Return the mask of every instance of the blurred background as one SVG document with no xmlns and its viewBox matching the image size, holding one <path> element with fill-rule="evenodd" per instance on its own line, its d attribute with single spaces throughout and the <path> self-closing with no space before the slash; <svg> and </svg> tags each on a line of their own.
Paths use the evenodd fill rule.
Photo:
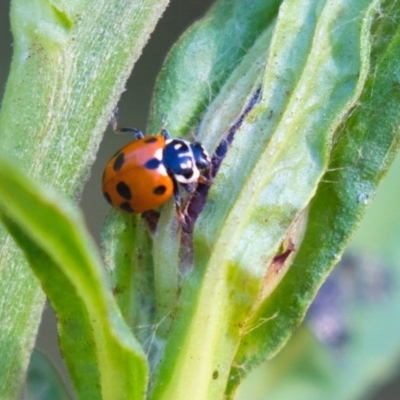
<svg viewBox="0 0 400 400">
<path fill-rule="evenodd" d="M 324 370 L 337 368 L 343 372 L 351 368 L 351 382 L 341 378 L 340 382 L 330 381 L 322 384 L 350 387 L 358 379 L 368 379 L 368 390 L 362 399 L 400 400 L 400 330 L 399 321 L 400 302 L 397 298 L 397 272 L 400 268 L 400 212 L 398 208 L 400 201 L 400 160 L 398 158 L 384 182 L 352 242 L 342 264 L 324 288 L 310 312 L 307 325 L 299 329 L 283 352 L 274 361 L 263 366 L 253 373 L 242 389 L 241 399 L 261 400 L 330 398 L 340 400 L 344 398 L 359 398 L 354 390 L 354 397 L 338 397 L 339 390 L 335 396 L 318 396 L 324 389 L 315 383 L 325 379 Z M 134 70 L 119 104 L 119 124 L 133 126 L 145 131 L 149 106 L 156 76 L 169 49 L 190 24 L 201 17 L 213 2 L 209 0 L 173 0 L 157 27 Z M 109 207 L 102 197 L 100 181 L 104 166 L 113 153 L 131 139 L 128 135 L 114 135 L 109 128 L 106 133 L 90 178 L 85 187 L 80 203 L 84 211 L 89 229 L 96 239 L 106 213 Z M 48 304 L 43 315 L 36 346 L 53 359 L 69 386 L 66 370 L 58 350 L 55 318 Z M 0 7 L 0 86 L 4 91 L 12 54 L 12 39 L 9 22 L 9 4 L 2 0 Z M 348 344 L 352 334 L 362 351 L 356 349 L 353 358 Z M 376 366 L 364 371 L 365 364 L 370 362 L 372 356 L 376 358 Z M 290 376 L 292 392 L 282 390 Z M 361 332 L 353 334 L 355 320 Z M 316 358 L 315 348 L 324 347 Z M 382 319 L 374 319 L 377 314 Z"/>
</svg>

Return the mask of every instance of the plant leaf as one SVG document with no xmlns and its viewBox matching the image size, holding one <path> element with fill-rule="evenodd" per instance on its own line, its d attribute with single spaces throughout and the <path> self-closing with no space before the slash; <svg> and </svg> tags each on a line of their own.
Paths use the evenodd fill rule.
<svg viewBox="0 0 400 400">
<path fill-rule="evenodd" d="M 391 378 L 396 371 L 400 347 L 400 340 L 397 334 L 400 322 L 392 317 L 399 313 L 400 294 L 397 288 L 400 282 L 399 261 L 399 252 L 397 246 L 390 251 L 391 257 L 384 256 L 386 244 L 381 244 L 380 252 L 374 254 L 366 245 L 358 252 L 351 251 L 345 253 L 344 257 L 324 283 L 313 302 L 302 325 L 275 358 L 264 363 L 247 378 L 240 387 L 237 400 L 272 398 L 276 400 L 294 398 L 298 400 L 340 399 L 348 400 L 368 397 L 385 381 Z M 383 184 L 391 197 L 393 193 L 387 182 Z M 399 233 L 399 220 L 392 227 Z M 393 183 L 397 184 L 397 178 L 391 170 Z M 363 219 L 361 230 L 367 230 Z M 379 188 L 381 201 L 383 192 Z M 382 222 L 374 225 L 383 227 Z M 396 201 L 389 202 L 397 206 Z M 375 201 L 373 207 L 377 210 Z M 374 235 L 379 242 L 378 235 Z"/>
<path fill-rule="evenodd" d="M 356 101 L 363 87 L 368 72 L 370 27 L 374 3 L 370 1 L 345 1 L 336 2 L 312 1 L 305 3 L 289 1 L 282 4 L 275 27 L 271 19 L 256 33 L 253 48 L 260 52 L 258 57 L 249 49 L 235 69 L 229 68 L 222 83 L 230 88 L 228 100 L 235 98 L 225 110 L 223 97 L 208 106 L 206 118 L 211 128 L 204 122 L 198 136 L 212 150 L 232 134 L 234 139 L 211 188 L 204 208 L 197 222 L 193 236 L 194 265 L 192 271 L 186 274 L 177 311 L 157 375 L 151 398 L 179 398 L 189 391 L 199 398 L 222 398 L 229 378 L 230 369 L 243 336 L 257 325 L 248 320 L 260 300 L 265 276 L 290 229 L 307 207 L 328 165 L 333 135 L 341 120 Z M 256 72 L 261 70 L 262 98 L 250 105 L 260 80 Z M 184 110 L 182 118 L 173 120 L 177 131 L 190 121 Z M 187 61 L 197 58 L 182 51 L 180 55 L 186 62 L 186 69 L 192 71 Z M 198 118 L 203 108 L 193 108 L 191 112 Z M 253 80 L 237 79 L 248 71 Z M 230 45 L 219 49 L 219 54 L 228 54 Z M 178 82 L 175 89 L 177 100 L 180 95 Z M 214 89 L 212 77 L 206 82 Z M 254 66 L 254 59 L 262 60 L 259 65 Z M 172 78 L 163 85 L 174 85 Z M 227 93 L 222 86 L 221 97 Z M 194 102 L 199 98 L 194 90 Z M 155 110 L 164 110 L 160 104 Z M 268 313 L 269 320 L 275 314 Z"/>
<path fill-rule="evenodd" d="M 187 31 L 169 53 L 164 66 L 158 78 L 153 99 L 149 125 L 149 132 L 157 132 L 165 115 L 168 129 L 175 135 L 185 135 L 194 126 L 211 101 L 218 93 L 232 72 L 263 31 L 274 21 L 281 0 L 273 0 L 268 2 L 254 1 L 250 4 L 239 0 L 219 0 L 204 17 Z M 174 208 L 169 204 L 163 211 L 154 240 L 154 262 L 156 295 L 158 307 L 158 319 L 163 321 L 158 334 L 162 336 L 169 331 L 171 320 L 175 317 L 176 303 L 179 296 L 183 270 L 188 270 L 188 265 L 179 267 L 182 254 L 180 243 L 180 228 L 176 222 Z M 215 136 L 212 144 L 216 147 L 217 140 Z M 239 106 L 243 106 L 244 99 L 240 99 Z M 208 146 L 210 153 L 212 148 Z"/>
<path fill-rule="evenodd" d="M 147 362 L 140 346 L 124 322 L 113 297 L 96 248 L 86 232 L 80 215 L 58 197 L 40 185 L 31 182 L 3 159 L 0 159 L 0 212 L 4 223 L 23 251 L 57 314 L 60 338 L 60 345 L 78 396 L 83 399 L 93 398 L 112 399 L 122 398 L 137 399 L 144 398 L 147 382 Z"/>
<path fill-rule="evenodd" d="M 363 93 L 351 114 L 338 131 L 336 141 L 332 151 L 330 166 L 319 186 L 317 193 L 311 203 L 308 224 L 304 239 L 293 265 L 279 286 L 252 317 L 248 324 L 258 327 L 244 336 L 240 347 L 235 358 L 235 366 L 232 370 L 229 391 L 233 390 L 246 372 L 263 359 L 272 357 L 285 343 L 293 330 L 301 321 L 307 308 L 332 267 L 336 264 L 363 214 L 367 205 L 371 200 L 379 183 L 385 174 L 399 148 L 399 133 L 398 126 L 400 125 L 399 92 L 396 86 L 400 69 L 398 56 L 400 49 L 400 31 L 396 22 L 399 17 L 399 8 L 396 2 L 386 2 L 382 19 L 378 17 L 373 27 L 375 43 L 373 43 L 371 61 L 372 65 Z M 272 315 L 276 316 L 273 321 L 268 320 Z"/>
<path fill-rule="evenodd" d="M 125 320 L 145 348 L 149 348 L 149 339 L 152 335 L 152 327 L 155 322 L 155 305 L 154 280 L 151 255 L 152 243 L 144 220 L 137 216 L 127 216 L 115 210 L 111 210 L 107 217 L 103 227 L 101 241 L 106 264 L 109 270 L 113 292 Z"/>
<path fill-rule="evenodd" d="M 32 177 L 53 185 L 72 199 L 78 196 L 88 175 L 104 130 L 132 67 L 166 5 L 168 0 L 115 1 L 101 0 L 94 2 L 83 0 L 64 1 L 60 0 L 12 0 L 11 18 L 14 41 L 14 54 L 0 115 L 0 148 Z M 28 363 L 44 302 L 44 296 L 19 250 L 3 229 L 0 229 L 0 318 L 3 322 L 0 331 L 0 351 L 2 358 L 0 365 L 0 398 L 17 398 L 21 380 Z"/>
<path fill-rule="evenodd" d="M 168 127 L 175 135 L 187 134 L 192 127 L 198 122 L 200 116 L 207 108 L 212 99 L 216 96 L 232 72 L 266 27 L 270 25 L 276 16 L 281 0 L 277 0 L 244 2 L 240 0 L 219 0 L 201 20 L 191 26 L 172 49 L 168 55 L 163 68 L 158 78 L 153 99 L 148 132 L 158 132 L 160 125 L 164 116 Z"/>
</svg>

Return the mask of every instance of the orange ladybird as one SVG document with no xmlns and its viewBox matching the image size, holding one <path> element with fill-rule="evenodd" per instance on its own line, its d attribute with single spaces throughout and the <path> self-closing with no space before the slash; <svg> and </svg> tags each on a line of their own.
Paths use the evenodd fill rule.
<svg viewBox="0 0 400 400">
<path fill-rule="evenodd" d="M 117 209 L 130 213 L 140 213 L 154 209 L 168 201 L 174 195 L 177 211 L 180 216 L 180 194 L 178 184 L 188 191 L 192 192 L 198 182 L 207 182 L 203 172 L 209 169 L 211 162 L 208 154 L 201 143 L 171 138 L 167 130 L 161 129 L 161 135 L 153 136 L 145 136 L 139 131 L 129 128 L 125 128 L 135 132 L 136 139 L 118 151 L 110 160 L 106 166 L 102 180 L 103 193 L 108 202 Z"/>
</svg>

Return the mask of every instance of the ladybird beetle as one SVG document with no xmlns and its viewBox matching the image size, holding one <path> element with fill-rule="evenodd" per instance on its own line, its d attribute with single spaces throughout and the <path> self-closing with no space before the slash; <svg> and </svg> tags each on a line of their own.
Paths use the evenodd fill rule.
<svg viewBox="0 0 400 400">
<path fill-rule="evenodd" d="M 116 208 L 128 213 L 142 213 L 154 209 L 168 201 L 173 195 L 178 217 L 183 222 L 183 215 L 181 208 L 179 184 L 188 192 L 193 192 L 198 182 L 209 183 L 208 179 L 204 176 L 204 172 L 210 169 L 211 162 L 210 157 L 201 143 L 171 137 L 168 131 L 163 128 L 159 135 L 144 136 L 142 132 L 132 128 L 123 128 L 118 131 L 130 131 L 135 133 L 136 139 L 118 151 L 110 160 L 106 166 L 103 177 L 102 184 L 103 193 L 108 202 Z"/>
</svg>

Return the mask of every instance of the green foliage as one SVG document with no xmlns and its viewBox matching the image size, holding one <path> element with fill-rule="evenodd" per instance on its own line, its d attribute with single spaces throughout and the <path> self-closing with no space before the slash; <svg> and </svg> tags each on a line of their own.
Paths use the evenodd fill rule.
<svg viewBox="0 0 400 400">
<path fill-rule="evenodd" d="M 328 278 L 314 302 L 304 325 L 300 328 L 277 356 L 264 363 L 247 378 L 241 388 L 238 400 L 260 400 L 268 398 L 275 400 L 291 398 L 316 400 L 321 398 L 351 400 L 368 398 L 383 383 L 397 374 L 400 345 L 400 339 L 398 333 L 400 321 L 392 316 L 398 315 L 400 308 L 400 293 L 398 289 L 400 284 L 400 250 L 398 244 L 400 232 L 400 215 L 393 212 L 400 200 L 400 189 L 397 184 L 400 171 L 400 157 L 397 158 L 379 189 L 377 195 L 362 221 L 359 229 L 350 243 L 350 250 Z"/>
<path fill-rule="evenodd" d="M 102 398 L 106 399 L 129 398 L 142 398 L 145 392 L 147 381 L 147 365 L 143 351 L 124 322 L 108 284 L 100 258 L 93 243 L 86 232 L 81 217 L 59 198 L 43 188 L 39 194 L 37 188 L 2 159 L 0 165 L 0 206 L 3 222 L 23 251 L 57 314 L 60 343 L 61 348 L 77 393 L 80 398 Z M 53 226 L 57 226 L 57 234 L 53 235 Z"/>
<path fill-rule="evenodd" d="M 33 179 L 40 180 L 56 188 L 69 198 L 76 198 L 80 193 L 88 174 L 106 125 L 132 67 L 155 24 L 166 5 L 167 1 L 114 1 L 104 0 L 93 2 L 78 0 L 70 1 L 12 0 L 11 17 L 14 55 L 0 114 L 0 149 L 2 154 L 7 154 Z M 5 399 L 15 399 L 27 366 L 37 330 L 44 301 L 44 295 L 20 251 L 2 228 L 0 234 L 0 319 L 2 323 L 0 331 L 0 351 L 2 360 L 0 364 L 0 398 Z M 53 231 L 57 231 L 57 226 L 53 225 Z"/>
<path fill-rule="evenodd" d="M 157 132 L 164 114 L 173 135 L 188 134 L 192 127 L 212 155 L 223 141 L 229 149 L 215 178 L 193 231 L 183 232 L 171 203 L 164 206 L 155 232 L 150 233 L 145 221 L 138 216 L 129 217 L 113 212 L 108 216 L 102 235 L 104 257 L 111 280 L 109 285 L 96 250 L 72 208 L 39 184 L 35 186 L 5 160 L 0 160 L 0 211 L 5 225 L 19 244 L 58 315 L 61 346 L 78 396 L 85 398 L 144 398 L 148 369 L 151 373 L 148 399 L 204 399 L 233 398 L 241 380 L 262 361 L 273 357 L 284 345 L 301 320 L 322 282 L 338 259 L 398 149 L 399 103 L 398 92 L 399 60 L 398 6 L 396 1 L 354 0 L 296 2 L 220 0 L 173 48 L 158 79 L 149 127 Z M 0 121 L 2 149 L 15 157 L 26 171 L 31 166 L 30 179 L 40 177 L 70 197 L 78 193 L 96 150 L 100 134 L 120 92 L 131 62 L 135 59 L 159 12 L 158 6 L 90 4 L 77 1 L 68 7 L 58 3 L 22 6 L 23 0 L 15 0 L 13 12 L 16 51 Z M 10 306 L 1 308 L 1 313 L 15 312 L 9 328 L 19 332 L 27 316 L 11 307 L 30 276 L 23 264 L 14 278 L 21 284 L 6 298 Z M 27 355 L 34 328 L 32 321 L 22 338 L 5 353 L 8 360 L 22 347 Z M 40 309 L 40 295 L 35 285 L 22 304 L 36 316 Z M 20 93 L 33 76 L 39 76 L 37 90 L 24 98 Z M 0 251 L 13 259 L 13 266 L 20 263 L 7 240 Z M 127 41 L 136 35 L 138 45 L 127 51 Z M 11 279 L 6 274 L 0 285 L 8 285 Z M 26 355 L 15 362 L 21 370 Z M 20 371 L 10 369 L 15 380 Z M 189 219 L 195 211 L 189 207 Z"/>
<path fill-rule="evenodd" d="M 279 287 L 251 318 L 250 323 L 255 323 L 279 312 L 276 324 L 264 324 L 244 337 L 236 359 L 237 364 L 248 363 L 250 353 L 254 363 L 260 362 L 267 354 L 272 355 L 278 350 L 286 338 L 284 330 L 291 331 L 303 317 L 307 306 L 312 300 L 317 290 L 329 271 L 337 262 L 358 222 L 375 192 L 377 186 L 397 152 L 399 145 L 398 127 L 400 123 L 399 104 L 399 94 L 396 86 L 397 76 L 400 66 L 398 56 L 400 49 L 400 32 L 393 20 L 377 20 L 375 27 L 377 33 L 389 28 L 385 26 L 390 22 L 392 39 L 378 48 L 374 47 L 374 53 L 367 81 L 362 94 L 348 119 L 337 130 L 337 134 L 331 153 L 331 161 L 328 170 L 319 185 L 317 192 L 310 205 L 308 224 L 303 241 L 292 267 Z M 392 15 L 399 19 L 399 10 L 390 7 Z M 260 340 L 264 349 L 265 353 L 260 352 Z M 239 368 L 235 374 L 241 373 Z"/>
</svg>

